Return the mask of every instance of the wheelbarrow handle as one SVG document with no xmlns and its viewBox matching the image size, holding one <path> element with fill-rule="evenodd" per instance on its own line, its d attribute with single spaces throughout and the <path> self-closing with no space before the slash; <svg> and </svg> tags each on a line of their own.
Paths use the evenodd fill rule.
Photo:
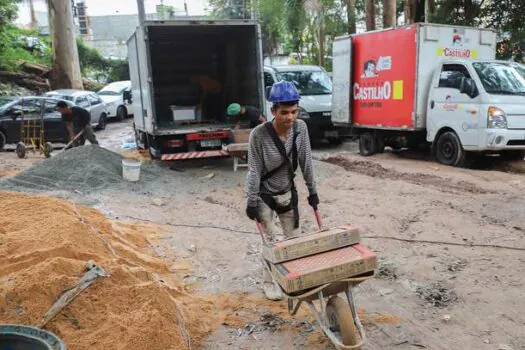
<svg viewBox="0 0 525 350">
<path fill-rule="evenodd" d="M 263 224 L 259 221 L 256 218 L 255 222 L 259 233 L 261 237 L 263 243 L 265 243 L 264 230 Z"/>
<path fill-rule="evenodd" d="M 313 210 L 315 211 L 314 212 L 318 226 L 318 227 L 320 231 L 324 230 L 324 228 L 320 212 L 318 208 Z"/>
</svg>

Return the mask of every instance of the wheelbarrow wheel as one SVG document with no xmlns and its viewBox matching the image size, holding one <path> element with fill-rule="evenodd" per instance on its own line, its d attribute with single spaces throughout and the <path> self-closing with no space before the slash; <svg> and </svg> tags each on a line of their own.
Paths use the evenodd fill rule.
<svg viewBox="0 0 525 350">
<path fill-rule="evenodd" d="M 53 150 L 53 146 L 50 142 L 46 142 L 44 146 L 44 154 L 46 158 L 48 158 L 50 157 Z"/>
<path fill-rule="evenodd" d="M 16 153 L 18 157 L 22 159 L 26 157 L 26 153 L 27 151 L 25 144 L 23 142 L 19 142 L 16 147 Z"/>
<path fill-rule="evenodd" d="M 329 322 L 330 329 L 342 340 L 343 345 L 350 346 L 359 344 L 356 327 L 348 304 L 341 298 L 337 296 L 332 296 L 328 301 L 326 308 L 327 318 Z"/>
</svg>

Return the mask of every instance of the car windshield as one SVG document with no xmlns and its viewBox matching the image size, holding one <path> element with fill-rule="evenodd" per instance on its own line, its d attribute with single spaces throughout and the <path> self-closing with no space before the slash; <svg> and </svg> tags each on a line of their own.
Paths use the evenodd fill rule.
<svg viewBox="0 0 525 350">
<path fill-rule="evenodd" d="M 5 108 L 6 106 L 14 100 L 14 99 L 7 97 L 0 96 L 0 110 L 6 109 Z"/>
<path fill-rule="evenodd" d="M 506 63 L 490 62 L 475 62 L 473 65 L 487 93 L 492 94 L 515 95 L 525 95 L 525 78 L 511 65 Z"/>
<path fill-rule="evenodd" d="M 111 84 L 101 89 L 98 93 L 98 95 L 115 96 L 122 95 L 124 91 L 127 87 L 127 85 L 123 84 Z"/>
<path fill-rule="evenodd" d="M 323 71 L 289 71 L 285 72 L 279 72 L 277 76 L 279 80 L 285 80 L 294 83 L 301 95 L 327 95 L 332 93 L 332 82 L 328 75 Z"/>
<path fill-rule="evenodd" d="M 520 75 L 525 79 L 525 67 L 524 65 L 517 64 L 513 65 L 513 66 Z"/>
</svg>

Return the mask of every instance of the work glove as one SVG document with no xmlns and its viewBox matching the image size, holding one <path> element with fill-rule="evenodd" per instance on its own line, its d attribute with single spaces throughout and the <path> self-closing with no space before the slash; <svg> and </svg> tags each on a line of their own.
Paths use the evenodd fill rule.
<svg viewBox="0 0 525 350">
<path fill-rule="evenodd" d="M 258 208 L 255 206 L 247 206 L 246 211 L 246 213 L 249 219 L 252 220 L 256 220 L 260 222 L 259 214 L 258 212 Z"/>
<path fill-rule="evenodd" d="M 319 202 L 319 198 L 317 194 L 311 194 L 308 198 L 308 202 L 311 207 L 315 210 L 319 209 L 318 208 Z"/>
</svg>

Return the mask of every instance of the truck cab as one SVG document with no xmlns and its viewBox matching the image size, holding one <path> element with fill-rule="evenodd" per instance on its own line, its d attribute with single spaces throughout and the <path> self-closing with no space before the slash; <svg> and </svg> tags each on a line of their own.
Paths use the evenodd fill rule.
<svg viewBox="0 0 525 350">
<path fill-rule="evenodd" d="M 299 118 L 305 121 L 308 127 L 309 134 L 311 139 L 318 139 L 325 138 L 334 143 L 340 142 L 341 138 L 337 128 L 331 123 L 332 93 L 332 82 L 328 74 L 322 67 L 311 65 L 285 65 L 281 66 L 264 66 L 264 74 L 265 88 L 268 89 L 276 82 L 284 80 L 294 83 L 301 95 Z M 266 112 L 268 119 L 272 119 L 271 110 L 271 103 L 267 101 Z"/>
<path fill-rule="evenodd" d="M 448 60 L 440 63 L 436 69 L 430 88 L 427 110 L 427 141 L 433 143 L 436 156 L 441 163 L 455 165 L 462 161 L 463 151 L 490 152 L 501 153 L 512 158 L 523 158 L 525 154 L 525 80 L 510 62 L 487 60 Z"/>
</svg>

